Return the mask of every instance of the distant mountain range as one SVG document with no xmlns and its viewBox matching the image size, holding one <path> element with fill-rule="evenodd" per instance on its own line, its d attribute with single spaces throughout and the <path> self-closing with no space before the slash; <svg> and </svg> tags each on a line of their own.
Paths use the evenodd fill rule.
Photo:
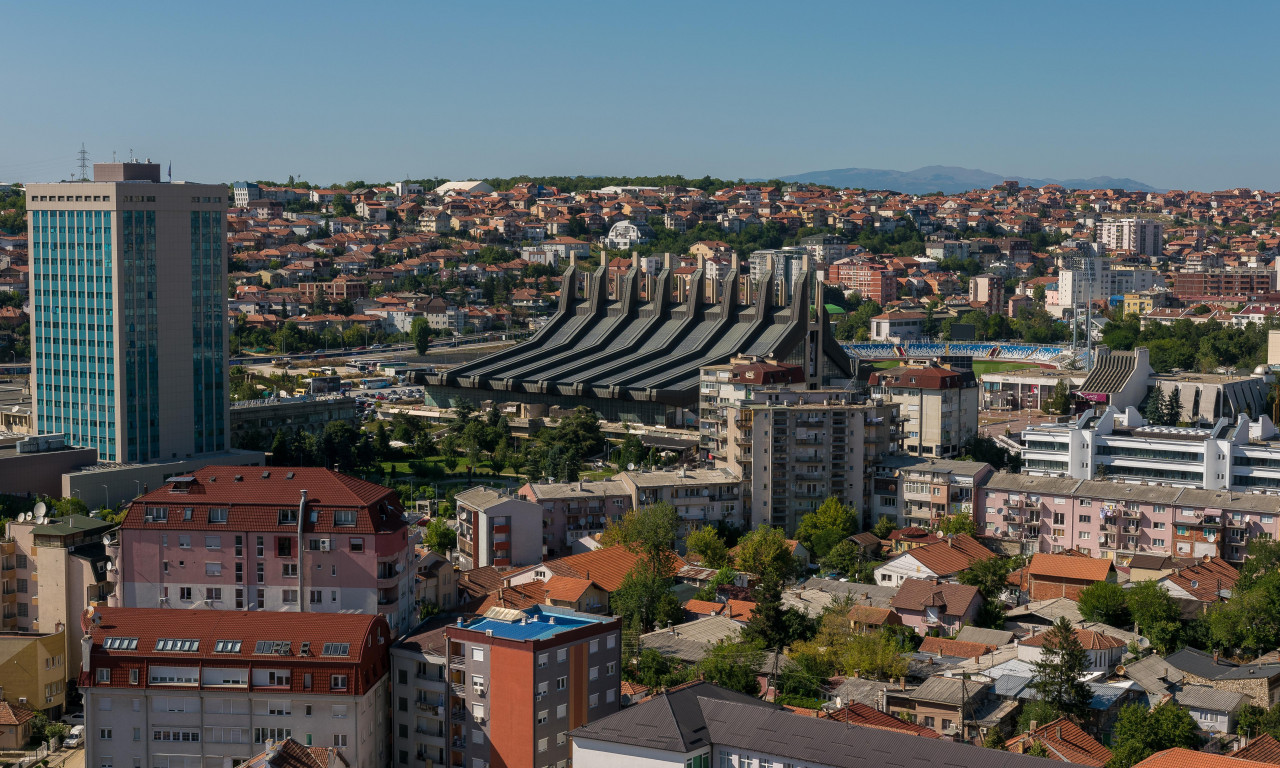
<svg viewBox="0 0 1280 768">
<path fill-rule="evenodd" d="M 1133 191 L 1157 192 L 1164 191 L 1133 179 L 1103 176 L 1084 179 L 1037 179 L 1012 175 L 1002 175 L 978 169 L 933 165 L 906 172 L 893 170 L 851 168 L 817 171 L 781 177 L 781 180 L 828 185 L 840 188 L 859 188 L 889 190 L 912 194 L 925 194 L 937 191 L 950 194 L 976 189 L 986 189 L 1007 180 L 1017 181 L 1025 186 L 1041 187 L 1047 184 L 1058 184 L 1066 188 L 1083 189 L 1118 188 Z"/>
</svg>

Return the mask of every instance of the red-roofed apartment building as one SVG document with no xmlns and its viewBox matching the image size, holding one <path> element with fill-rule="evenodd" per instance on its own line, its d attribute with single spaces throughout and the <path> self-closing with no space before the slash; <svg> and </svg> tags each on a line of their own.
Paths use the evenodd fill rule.
<svg viewBox="0 0 1280 768">
<path fill-rule="evenodd" d="M 79 683 L 88 715 L 85 762 L 93 766 L 237 765 L 263 749 L 268 740 L 296 739 L 305 746 L 339 747 L 354 765 L 389 765 L 389 652 L 393 638 L 384 616 L 337 613 L 327 615 L 234 611 L 174 611 L 152 608 L 105 608 L 81 617 L 86 630 L 84 660 Z"/>
<path fill-rule="evenodd" d="M 117 581 L 110 605 L 155 608 L 383 614 L 398 635 L 415 624 L 413 549 L 409 542 L 400 504 L 393 490 L 323 468 L 304 468 L 211 466 L 170 482 L 133 501 L 107 554 L 118 562 Z"/>
</svg>

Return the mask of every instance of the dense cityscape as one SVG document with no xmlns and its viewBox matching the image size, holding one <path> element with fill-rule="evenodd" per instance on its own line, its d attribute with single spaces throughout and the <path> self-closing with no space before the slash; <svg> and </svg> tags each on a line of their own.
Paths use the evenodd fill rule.
<svg viewBox="0 0 1280 768">
<path fill-rule="evenodd" d="M 435 4 L 122 7 L 73 1 L 9 6 L 12 118 L 0 130 L 0 768 L 1052 768 L 1265 768 L 1280 765 L 1280 190 L 1280 156 L 1252 132 L 1226 129 L 1220 104 L 1271 124 L 1274 8 L 1219 15 L 1176 2 L 1048 11 L 974 5 L 774 4 Z"/>
</svg>

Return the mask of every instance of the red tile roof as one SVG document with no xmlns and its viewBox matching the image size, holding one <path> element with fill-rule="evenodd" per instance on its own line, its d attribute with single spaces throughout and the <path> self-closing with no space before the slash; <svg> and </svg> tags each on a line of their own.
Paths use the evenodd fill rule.
<svg viewBox="0 0 1280 768">
<path fill-rule="evenodd" d="M 6 701 L 0 700 L 0 725 L 5 725 L 14 726 L 23 724 L 35 716 L 36 713 L 32 710 L 20 706 L 14 705 Z"/>
<path fill-rule="evenodd" d="M 953 615 L 962 615 L 975 600 L 980 600 L 977 587 L 943 582 L 936 585 L 934 582 L 907 578 L 892 599 L 891 606 L 896 610 L 922 611 L 927 607 L 942 607 L 946 613 Z"/>
<path fill-rule="evenodd" d="M 1111 751 L 1086 733 L 1068 718 L 1062 717 L 1006 741 L 1006 747 L 1012 751 L 1027 752 L 1034 743 L 1040 743 L 1049 754 L 1050 759 L 1086 766 L 1100 768 L 1113 758 Z"/>
<path fill-rule="evenodd" d="M 595 550 L 546 561 L 540 565 L 557 575 L 563 575 L 591 580 L 606 591 L 612 593 L 620 587 L 626 575 L 640 559 L 640 555 L 623 546 L 611 546 Z M 685 563 L 677 556 L 674 560 L 673 574 Z"/>
<path fill-rule="evenodd" d="M 337 766 L 350 766 L 349 762 L 339 749 L 334 747 L 306 747 L 290 737 L 272 745 L 240 764 L 240 768 L 333 768 Z"/>
<path fill-rule="evenodd" d="M 1217 602 L 1223 599 L 1219 593 L 1223 590 L 1231 590 L 1239 578 L 1239 572 L 1230 564 L 1218 558 L 1207 558 L 1191 567 L 1179 569 L 1162 579 L 1175 584 L 1202 602 Z"/>
<path fill-rule="evenodd" d="M 959 658 L 976 658 L 995 650 L 995 646 L 982 643 L 961 641 L 952 639 L 936 637 L 926 637 L 919 648 L 919 652 Z"/>
<path fill-rule="evenodd" d="M 1027 568 L 1028 575 L 1032 578 L 1065 579 L 1093 581 L 1105 581 L 1114 570 L 1113 560 L 1062 554 L 1036 553 Z"/>
<path fill-rule="evenodd" d="M 1276 765 L 1280 765 L 1280 742 L 1269 734 L 1264 734 L 1251 741 L 1245 746 L 1227 755 L 1231 757 Z"/>
<path fill-rule="evenodd" d="M 549 599 L 575 602 L 580 599 L 587 590 L 595 584 L 592 580 L 558 575 L 554 575 L 545 582 L 546 597 Z"/>
<path fill-rule="evenodd" d="M 1174 748 L 1157 753 L 1134 765 L 1133 768 L 1271 768 L 1270 763 L 1249 759 L 1243 759 L 1217 754 L 1211 754 L 1183 748 Z"/>
<path fill-rule="evenodd" d="M 266 666 L 311 674 L 311 689 L 304 689 L 304 674 L 291 674 L 290 688 L 272 686 L 269 690 L 350 695 L 364 695 L 388 672 L 388 649 L 394 640 L 384 615 L 211 610 L 177 610 L 154 608 L 101 608 L 80 620 L 92 639 L 91 658 L 93 675 L 81 675 L 81 685 L 105 685 L 130 688 L 129 669 L 141 670 L 141 687 L 171 687 L 149 683 L 146 671 L 151 664 L 238 668 Z M 195 651 L 156 650 L 159 640 L 199 641 Z M 258 640 L 283 643 L 287 653 L 255 654 Z M 136 638 L 136 648 L 109 648 L 103 646 L 107 638 Z M 347 643 L 347 656 L 324 656 L 325 643 Z M 348 690 L 330 690 L 330 674 L 348 674 Z M 111 683 L 98 683 L 96 669 L 110 667 Z M 220 652 L 219 641 L 239 641 L 239 650 Z M 303 643 L 309 643 L 308 655 L 302 655 Z"/>
<path fill-rule="evenodd" d="M 297 510 L 305 490 L 308 510 L 316 515 L 315 522 L 307 520 L 305 530 L 344 533 L 386 533 L 405 528 L 400 504 L 392 489 L 324 468 L 302 467 L 209 466 L 191 473 L 191 482 L 170 482 L 134 500 L 121 525 L 123 529 L 216 530 L 282 530 L 278 516 L 281 509 Z M 339 510 L 355 510 L 355 526 L 335 526 L 334 513 Z M 228 508 L 228 523 L 208 522 L 210 508 Z M 148 508 L 167 508 L 167 521 L 147 523 Z"/>
<path fill-rule="evenodd" d="M 1117 638 L 1097 631 L 1077 628 L 1072 631 L 1085 650 L 1101 650 L 1126 646 L 1125 642 Z M 1019 641 L 1021 645 L 1033 647 L 1044 647 L 1049 635 L 1047 631 Z"/>
<path fill-rule="evenodd" d="M 871 626 L 881 626 L 887 624 L 901 624 L 901 620 L 892 609 L 870 606 L 856 605 L 849 610 L 848 616 L 851 622 Z"/>
<path fill-rule="evenodd" d="M 899 557 L 913 557 L 925 567 L 938 576 L 950 576 L 968 568 L 977 561 L 993 558 L 994 554 L 975 539 L 965 534 L 958 534 L 929 544 L 914 548 Z"/>
<path fill-rule="evenodd" d="M 829 712 L 819 712 L 819 717 L 860 726 L 906 733 L 926 738 L 939 739 L 940 735 L 933 730 L 922 725 L 905 721 L 861 703 L 853 702 L 842 708 Z"/>
</svg>

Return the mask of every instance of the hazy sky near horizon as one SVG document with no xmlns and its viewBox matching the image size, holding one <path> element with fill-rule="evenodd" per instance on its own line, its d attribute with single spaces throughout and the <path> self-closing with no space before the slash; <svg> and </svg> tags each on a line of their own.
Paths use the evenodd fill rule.
<svg viewBox="0 0 1280 768">
<path fill-rule="evenodd" d="M 1116 2 L 1100 3 L 640 2 L 333 3 L 187 2 L 21 2 L 2 7 L 9 75 L 0 128 L 0 181 L 47 181 L 71 176 L 82 141 L 95 162 L 134 154 L 173 166 L 174 178 L 210 181 L 299 178 L 315 182 L 535 174 L 679 174 L 753 178 L 849 167 L 907 170 L 939 163 L 1036 178 L 1128 177 L 1160 187 L 1213 190 L 1232 186 L 1280 189 L 1276 28 L 1280 5 L 1265 3 Z"/>
</svg>

